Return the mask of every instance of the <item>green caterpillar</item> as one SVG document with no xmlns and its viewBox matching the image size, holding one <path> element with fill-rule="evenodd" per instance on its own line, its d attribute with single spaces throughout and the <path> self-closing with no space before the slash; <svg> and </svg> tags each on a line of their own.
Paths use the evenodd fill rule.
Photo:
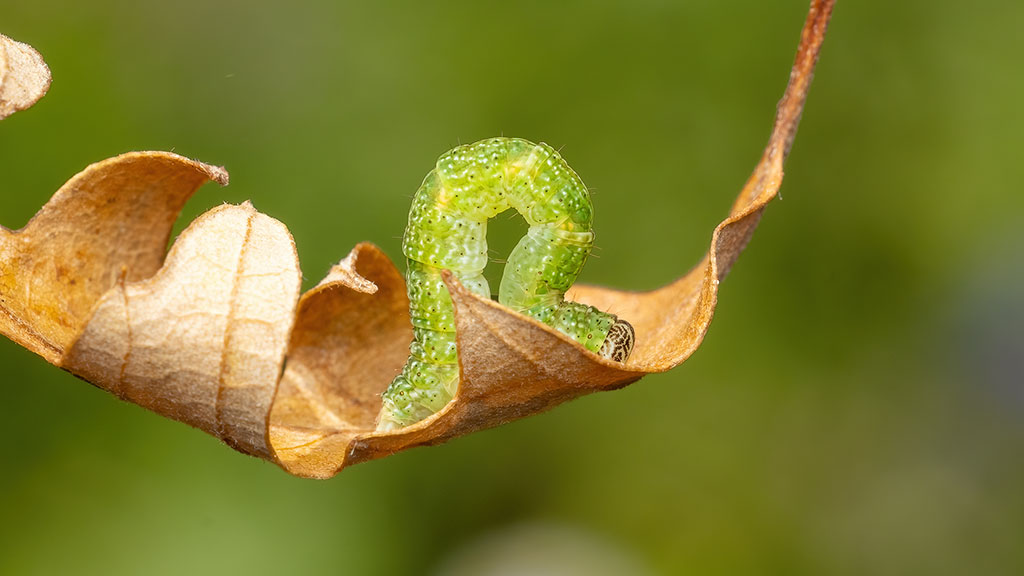
<svg viewBox="0 0 1024 576">
<path fill-rule="evenodd" d="M 629 323 L 589 306 L 564 300 L 564 294 L 579 274 L 593 244 L 591 197 L 580 178 L 550 146 L 512 138 L 494 138 L 458 147 L 441 156 L 415 194 L 403 240 L 403 252 L 407 259 L 406 279 L 414 337 L 406 365 L 384 393 L 378 430 L 392 430 L 415 423 L 442 409 L 454 395 L 458 385 L 459 373 L 452 300 L 441 278 L 441 269 L 449 269 L 468 290 L 490 299 L 490 289 L 482 273 L 487 262 L 486 220 L 512 207 L 529 223 L 529 230 L 513 250 L 504 268 L 498 299 L 501 304 L 555 328 L 593 352 L 623 363 L 633 348 L 634 332 Z"/>
</svg>

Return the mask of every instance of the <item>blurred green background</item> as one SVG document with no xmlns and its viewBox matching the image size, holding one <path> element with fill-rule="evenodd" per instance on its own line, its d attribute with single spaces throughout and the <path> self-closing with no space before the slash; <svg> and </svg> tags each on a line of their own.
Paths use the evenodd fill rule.
<svg viewBox="0 0 1024 576">
<path fill-rule="evenodd" d="M 1022 34 L 1024 2 L 1001 0 L 980 9 L 959 1 L 839 1 L 781 192 L 721 291 L 718 311 L 704 345 L 685 365 L 616 392 L 594 395 L 504 427 L 348 469 L 330 481 L 296 480 L 268 463 L 237 454 L 204 434 L 114 399 L 4 339 L 0 343 L 0 432 L 6 445 L 0 480 L 0 573 L 7 574 L 422 574 L 536 573 L 735 574 L 1017 574 L 1024 572 L 1024 206 Z M 554 144 L 594 191 L 599 249 L 582 280 L 627 289 L 654 289 L 693 266 L 762 151 L 794 53 L 808 1 L 436 2 L 140 2 L 8 1 L 0 10 L 0 31 L 41 51 L 55 75 L 51 91 L 38 105 L 0 124 L 0 225 L 19 229 L 63 182 L 90 163 L 132 149 L 167 149 L 230 169 L 230 188 L 204 187 L 189 205 L 178 228 L 209 207 L 246 200 L 289 225 L 297 243 L 308 288 L 358 241 L 373 240 L 397 259 L 411 193 L 442 152 L 456 145 L 504 133 Z M 506 254 L 523 228 L 505 217 L 491 229 L 492 246 Z"/>
</svg>

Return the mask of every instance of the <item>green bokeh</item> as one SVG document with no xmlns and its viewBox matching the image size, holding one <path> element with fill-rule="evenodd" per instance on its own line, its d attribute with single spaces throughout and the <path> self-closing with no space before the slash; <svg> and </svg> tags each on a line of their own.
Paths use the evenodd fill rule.
<svg viewBox="0 0 1024 576">
<path fill-rule="evenodd" d="M 502 543 L 527 558 L 539 538 L 567 554 L 589 550 L 659 574 L 1020 574 L 1024 568 L 1024 344 L 1023 103 L 1024 2 L 1001 0 L 979 9 L 961 1 L 839 1 L 781 193 L 722 289 L 719 310 L 704 345 L 687 364 L 617 392 L 589 396 L 545 414 L 451 442 L 351 468 L 329 482 L 301 480 L 87 385 L 0 338 L 0 432 L 6 446 L 0 479 L 0 574 L 161 574 L 458 573 Z M 296 238 L 308 287 L 358 241 L 371 240 L 397 258 L 410 196 L 438 155 L 457 144 L 501 134 L 549 142 L 561 152 L 594 191 L 598 250 L 582 280 L 631 290 L 658 287 L 693 266 L 761 152 L 794 52 L 807 0 L 756 1 L 490 2 L 91 2 L 37 0 L 8 3 L 0 11 L 0 32 L 39 48 L 54 73 L 54 85 L 42 102 L 0 124 L 0 224 L 18 229 L 64 181 L 93 161 L 135 149 L 167 149 L 230 169 L 228 188 L 205 187 L 188 206 L 179 227 L 213 205 L 246 200 L 287 224 Z M 492 231 L 492 246 L 507 253 L 522 227 L 500 222 Z"/>
</svg>

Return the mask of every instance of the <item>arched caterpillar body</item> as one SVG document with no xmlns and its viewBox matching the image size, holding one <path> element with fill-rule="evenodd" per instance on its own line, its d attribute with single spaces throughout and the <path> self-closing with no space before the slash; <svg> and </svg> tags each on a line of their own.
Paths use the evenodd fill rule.
<svg viewBox="0 0 1024 576">
<path fill-rule="evenodd" d="M 486 221 L 509 208 L 515 208 L 529 224 L 529 230 L 513 250 L 505 266 L 499 289 L 499 303 L 559 330 L 593 352 L 620 362 L 628 357 L 634 342 L 633 328 L 625 321 L 589 306 L 564 300 L 564 294 L 579 274 L 593 244 L 591 197 L 580 178 L 550 146 L 512 138 L 494 138 L 458 147 L 441 156 L 415 194 L 403 240 L 403 252 L 407 259 L 406 279 L 414 337 L 406 365 L 384 393 L 378 429 L 389 430 L 412 424 L 442 409 L 453 396 L 458 385 L 459 373 L 452 300 L 441 277 L 441 269 L 449 269 L 467 289 L 489 299 L 491 291 L 482 273 L 487 262 Z"/>
</svg>

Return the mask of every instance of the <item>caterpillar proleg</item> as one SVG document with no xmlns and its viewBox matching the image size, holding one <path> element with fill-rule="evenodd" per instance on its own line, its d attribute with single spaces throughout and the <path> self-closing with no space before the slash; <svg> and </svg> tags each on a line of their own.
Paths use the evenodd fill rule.
<svg viewBox="0 0 1024 576">
<path fill-rule="evenodd" d="M 513 250 L 505 265 L 497 299 L 501 304 L 555 328 L 591 351 L 623 363 L 633 349 L 634 331 L 628 322 L 589 306 L 564 300 L 564 295 L 579 274 L 594 242 L 592 201 L 581 179 L 550 146 L 512 138 L 494 138 L 458 147 L 441 156 L 415 193 L 403 241 L 403 252 L 407 259 L 406 279 L 414 337 L 406 365 L 384 393 L 378 429 L 389 430 L 410 425 L 442 409 L 454 395 L 458 385 L 459 373 L 452 300 L 441 278 L 442 269 L 449 269 L 468 290 L 489 299 L 491 291 L 482 273 L 487 262 L 486 221 L 512 207 L 528 222 L 529 230 Z"/>
</svg>

